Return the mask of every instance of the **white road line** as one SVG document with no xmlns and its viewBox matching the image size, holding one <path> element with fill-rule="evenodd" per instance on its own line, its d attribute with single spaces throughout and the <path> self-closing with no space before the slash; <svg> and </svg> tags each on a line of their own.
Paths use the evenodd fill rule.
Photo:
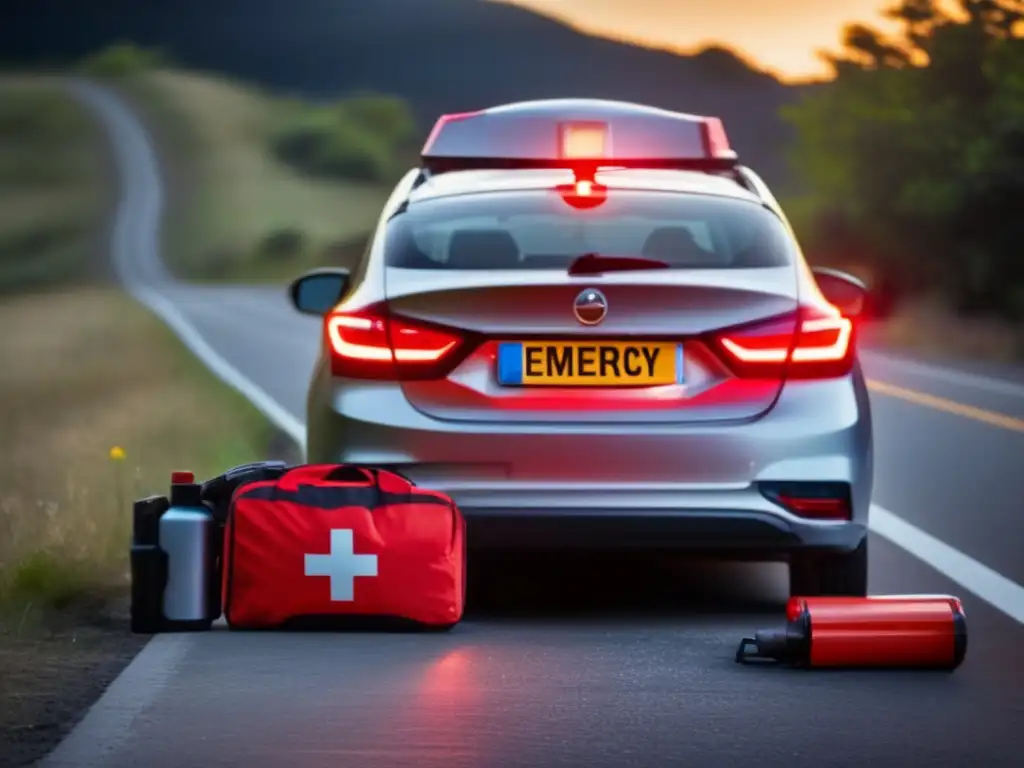
<svg viewBox="0 0 1024 768">
<path fill-rule="evenodd" d="M 274 425 L 289 436 L 304 451 L 306 436 L 305 425 L 272 397 L 228 362 L 205 340 L 201 334 L 168 299 L 154 291 L 143 289 L 135 293 L 136 298 L 165 321 L 188 348 L 202 362 L 219 378 L 237 391 L 251 403 Z"/>
<path fill-rule="evenodd" d="M 873 504 L 870 511 L 870 530 L 893 543 L 985 601 L 1019 623 L 1024 624 L 1024 588 L 980 562 L 963 553 L 889 511 Z"/>
<path fill-rule="evenodd" d="M 211 347 L 197 330 L 152 283 L 172 284 L 159 257 L 158 233 L 162 208 L 162 190 L 156 156 L 143 127 L 125 105 L 109 90 L 80 80 L 73 85 L 74 92 L 98 114 L 113 137 L 125 190 L 118 208 L 114 244 L 114 260 L 129 291 L 167 323 L 196 356 L 220 378 L 247 398 L 274 424 L 304 446 L 306 425 L 229 363 Z M 1024 588 L 889 511 L 872 505 L 869 528 L 1020 623 L 1024 623 Z M 980 378 L 991 385 L 1000 383 Z"/>
<path fill-rule="evenodd" d="M 122 189 L 132 191 L 121 196 L 116 214 L 113 238 L 113 261 L 120 280 L 130 294 L 162 319 L 188 348 L 220 379 L 241 394 L 273 424 L 289 436 L 304 450 L 306 430 L 304 424 L 254 382 L 245 376 L 214 349 L 196 328 L 155 285 L 174 283 L 159 256 L 159 235 L 163 204 L 163 192 L 156 155 L 143 127 L 120 99 L 107 89 L 86 81 L 73 81 L 72 92 L 98 115 L 113 138 L 122 178 Z"/>
</svg>

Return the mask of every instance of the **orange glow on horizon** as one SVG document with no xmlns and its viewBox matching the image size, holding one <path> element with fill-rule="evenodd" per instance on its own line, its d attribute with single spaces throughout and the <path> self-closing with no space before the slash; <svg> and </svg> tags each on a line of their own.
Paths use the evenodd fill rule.
<svg viewBox="0 0 1024 768">
<path fill-rule="evenodd" d="M 899 26 L 882 16 L 882 11 L 894 4 L 893 0 L 783 0 L 775 4 L 760 0 L 718 0 L 714 4 L 693 0 L 491 0 L 522 6 L 548 15 L 586 32 L 636 44 L 668 49 L 680 53 L 693 53 L 711 45 L 731 49 L 753 66 L 789 82 L 827 77 L 831 72 L 817 51 L 839 49 L 843 27 L 851 22 L 865 23 L 887 33 L 895 32 Z"/>
</svg>

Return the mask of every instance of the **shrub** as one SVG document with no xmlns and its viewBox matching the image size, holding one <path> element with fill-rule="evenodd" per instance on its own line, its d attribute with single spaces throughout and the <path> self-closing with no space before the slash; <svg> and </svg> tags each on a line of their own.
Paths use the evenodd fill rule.
<svg viewBox="0 0 1024 768">
<path fill-rule="evenodd" d="M 5 602 L 22 602 L 26 601 L 52 608 L 60 609 L 77 597 L 84 589 L 85 581 L 79 571 L 81 564 L 45 550 L 38 550 L 27 555 L 11 569 L 11 573 L 5 573 L 3 582 L 0 586 L 0 597 Z"/>
<path fill-rule="evenodd" d="M 359 181 L 374 182 L 386 180 L 390 172 L 391 162 L 385 143 L 335 110 L 316 109 L 305 112 L 290 120 L 286 126 L 278 131 L 272 142 L 272 148 L 279 159 L 312 176 L 334 176 Z"/>
<path fill-rule="evenodd" d="M 295 259 L 307 250 L 307 237 L 302 231 L 294 228 L 285 229 L 275 230 L 262 239 L 257 248 L 257 256 L 262 259 L 278 261 Z"/>
<path fill-rule="evenodd" d="M 120 42 L 109 46 L 83 60 L 80 66 L 83 73 L 93 76 L 119 78 L 138 74 L 158 68 L 166 63 L 164 57 L 160 52 L 145 49 L 128 42 Z"/>
<path fill-rule="evenodd" d="M 401 164 L 416 133 L 415 124 L 404 102 L 394 97 L 361 96 L 325 106 L 309 106 L 293 101 L 282 104 L 279 123 L 271 138 L 271 149 L 278 158 L 300 171 L 309 175 L 333 177 L 363 182 L 384 183 L 392 181 L 401 171 Z"/>
<path fill-rule="evenodd" d="M 355 122 L 386 142 L 389 147 L 396 151 L 407 149 L 417 137 L 417 129 L 416 122 L 406 102 L 397 97 L 373 94 L 362 94 L 347 98 L 339 104 L 340 110 Z"/>
</svg>

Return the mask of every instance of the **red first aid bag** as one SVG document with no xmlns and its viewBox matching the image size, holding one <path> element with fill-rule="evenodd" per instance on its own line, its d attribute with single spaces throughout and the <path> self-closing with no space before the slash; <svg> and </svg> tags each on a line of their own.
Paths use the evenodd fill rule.
<svg viewBox="0 0 1024 768">
<path fill-rule="evenodd" d="M 419 488 L 395 473 L 349 465 L 307 465 L 293 468 L 276 479 L 239 486 L 232 497 L 224 537 L 223 574 L 224 616 L 232 629 L 265 629 L 289 627 L 450 629 L 461 620 L 465 597 L 465 523 L 453 500 L 441 493 Z"/>
</svg>

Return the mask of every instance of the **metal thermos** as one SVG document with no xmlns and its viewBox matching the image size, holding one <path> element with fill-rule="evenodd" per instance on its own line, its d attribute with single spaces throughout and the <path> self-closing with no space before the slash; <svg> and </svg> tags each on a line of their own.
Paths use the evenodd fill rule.
<svg viewBox="0 0 1024 768">
<path fill-rule="evenodd" d="M 211 602 L 217 555 L 215 547 L 217 539 L 216 523 L 210 509 L 203 504 L 201 497 L 201 485 L 194 482 L 194 476 L 189 472 L 177 472 L 172 475 L 169 509 L 159 519 L 159 546 L 167 556 L 167 578 L 163 593 L 162 609 L 165 619 L 177 629 L 208 629 L 216 617 Z"/>
<path fill-rule="evenodd" d="M 152 496 L 135 502 L 133 510 L 133 538 L 131 550 L 132 590 L 131 619 L 132 632 L 145 634 L 209 629 L 220 614 L 220 587 L 218 570 L 219 530 L 212 512 L 201 498 L 201 488 L 191 472 L 173 472 L 171 478 L 170 496 Z"/>
</svg>

